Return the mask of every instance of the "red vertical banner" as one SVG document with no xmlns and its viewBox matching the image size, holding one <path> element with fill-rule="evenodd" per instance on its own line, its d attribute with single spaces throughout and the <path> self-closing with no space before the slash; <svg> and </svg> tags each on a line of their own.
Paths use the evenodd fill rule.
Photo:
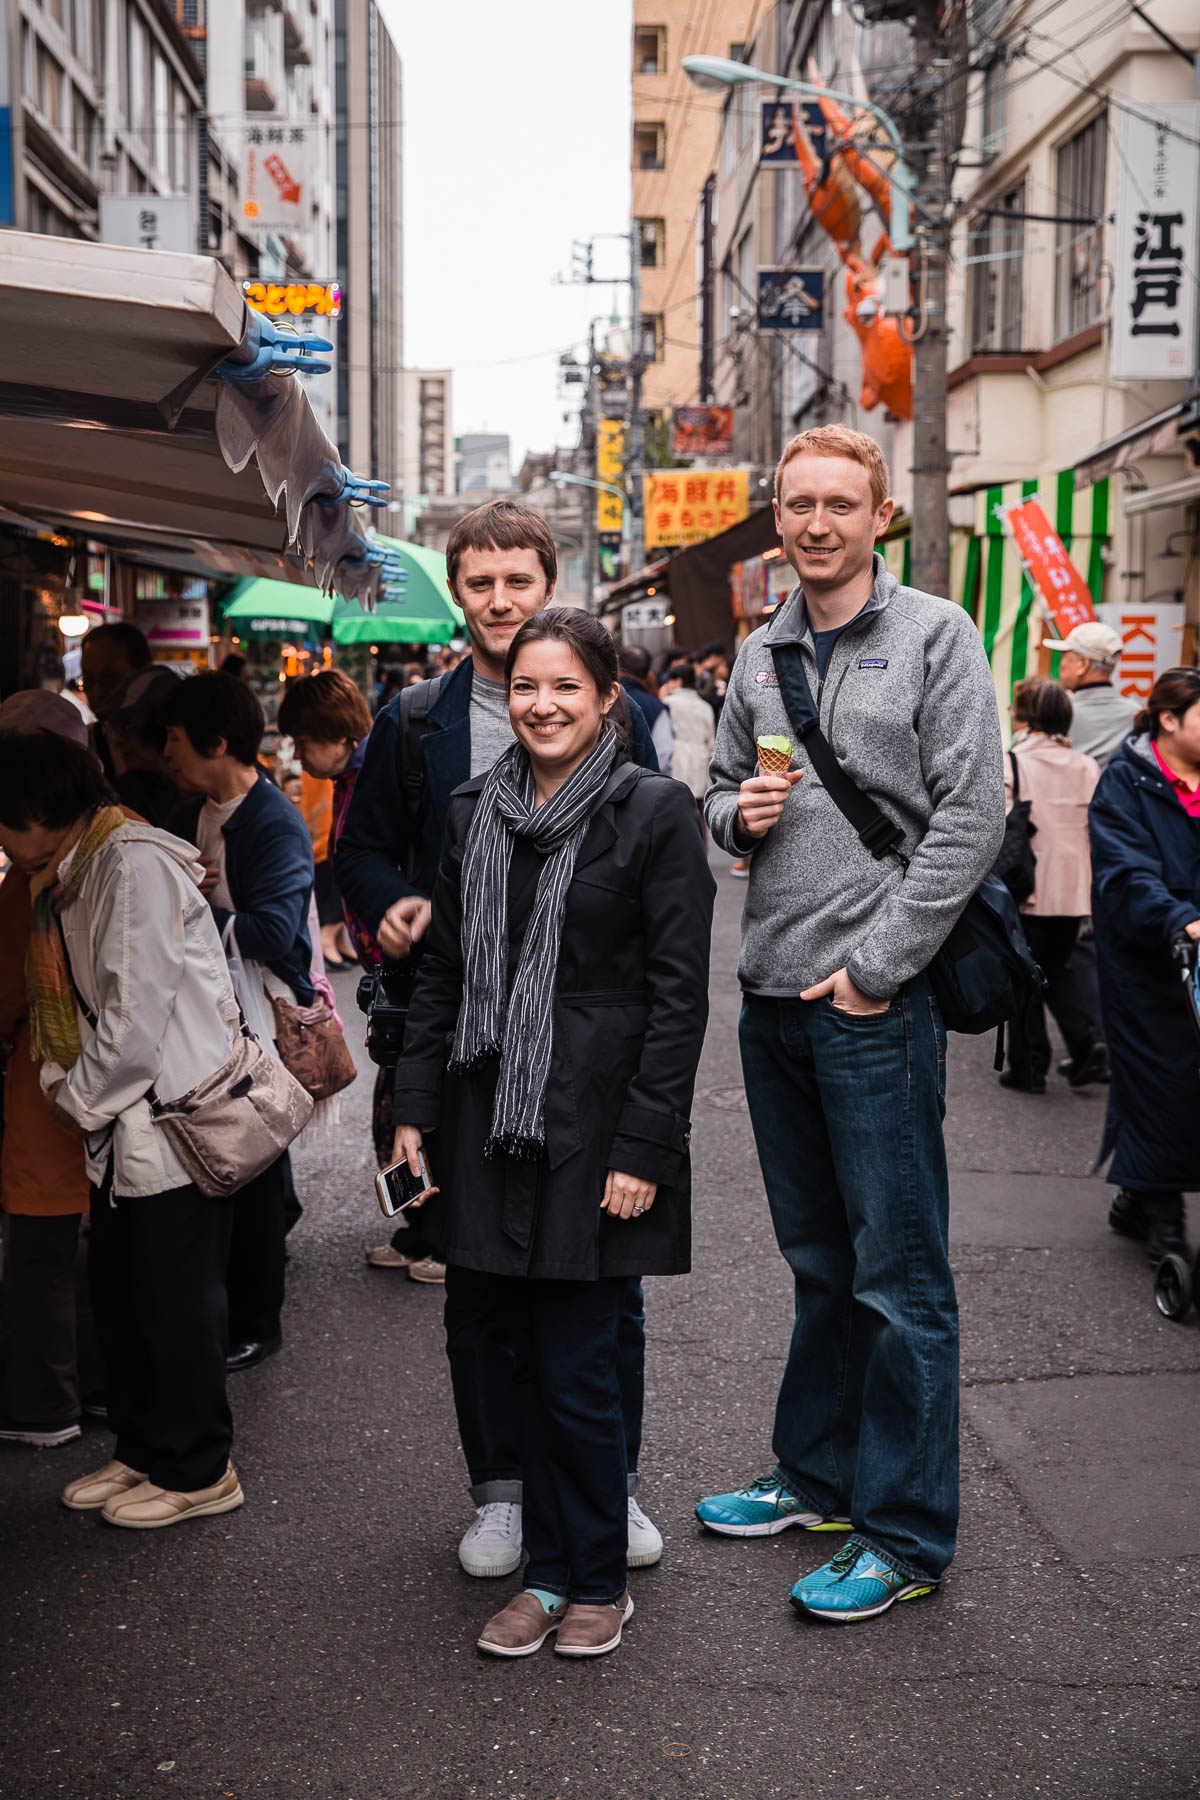
<svg viewBox="0 0 1200 1800">
<path fill-rule="evenodd" d="M 1010 507 L 997 509 L 1001 521 L 1031 582 L 1041 597 L 1061 638 L 1065 638 L 1074 627 L 1096 619 L 1091 593 L 1083 576 L 1072 562 L 1061 539 L 1051 526 L 1040 503 L 1032 499 Z"/>
</svg>

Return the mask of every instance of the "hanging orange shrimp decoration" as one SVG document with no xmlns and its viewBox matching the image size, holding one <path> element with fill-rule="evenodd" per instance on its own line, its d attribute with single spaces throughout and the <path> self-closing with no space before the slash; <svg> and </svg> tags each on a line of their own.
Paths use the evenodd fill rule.
<svg viewBox="0 0 1200 1800">
<path fill-rule="evenodd" d="M 798 160 L 813 216 L 832 239 L 847 270 L 845 318 L 860 341 L 863 364 L 860 404 L 868 411 L 883 403 L 888 412 L 903 420 L 912 418 L 912 349 L 899 320 L 882 312 L 877 269 L 892 247 L 887 230 L 891 222 L 891 185 L 885 168 L 866 156 L 853 141 L 854 124 L 835 101 L 823 94 L 818 97 L 832 147 L 823 164 L 807 138 L 798 106 L 793 113 L 793 131 Z M 886 226 L 871 251 L 869 263 L 861 256 L 860 235 L 864 216 L 858 188 L 868 194 Z M 809 62 L 810 80 L 817 87 L 825 85 L 815 62 Z M 895 159 L 886 151 L 881 159 L 889 165 Z"/>
</svg>

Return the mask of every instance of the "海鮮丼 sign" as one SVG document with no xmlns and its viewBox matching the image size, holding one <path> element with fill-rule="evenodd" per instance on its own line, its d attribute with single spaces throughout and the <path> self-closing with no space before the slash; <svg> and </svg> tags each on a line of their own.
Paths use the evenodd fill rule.
<svg viewBox="0 0 1200 1800">
<path fill-rule="evenodd" d="M 1200 102 L 1144 102 L 1121 114 L 1114 262 L 1111 374 L 1115 380 L 1191 379 L 1196 369 L 1197 316 L 1196 307 L 1200 233 Z"/>
</svg>

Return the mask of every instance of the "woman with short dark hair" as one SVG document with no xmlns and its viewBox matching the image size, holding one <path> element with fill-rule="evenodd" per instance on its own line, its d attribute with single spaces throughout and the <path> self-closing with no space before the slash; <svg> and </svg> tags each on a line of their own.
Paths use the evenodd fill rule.
<svg viewBox="0 0 1200 1800">
<path fill-rule="evenodd" d="M 312 843 L 301 813 L 256 765 L 265 723 L 259 703 L 249 686 L 223 673 L 206 673 L 184 680 L 164 703 L 161 716 L 166 733 L 165 761 L 179 785 L 191 794 L 171 821 L 173 831 L 197 846 L 206 871 L 203 885 L 224 943 L 260 977 L 266 998 L 304 1007 L 313 1004 L 312 949 L 307 923 L 314 878 Z M 290 1165 L 287 1153 L 238 1193 L 229 1265 L 230 1369 L 246 1369 L 280 1348 Z M 269 1044 L 274 1036 L 262 993 L 256 994 L 261 1018 L 250 1016 L 251 1001 L 245 992 L 239 996 L 258 1037 Z"/>
<path fill-rule="evenodd" d="M 626 1443 L 617 1370 L 618 1331 L 631 1278 L 686 1272 L 690 1254 L 689 1116 L 707 1009 L 708 951 L 714 889 L 692 799 L 683 785 L 637 768 L 611 720 L 620 696 L 615 651 L 605 628 L 582 612 L 552 608 L 526 621 L 513 638 L 505 666 L 515 743 L 490 770 L 456 790 L 396 1080 L 397 1150 L 417 1172 L 426 1134 L 446 1271 L 448 1337 L 458 1308 L 499 1316 L 529 1378 L 522 1423 L 523 1531 L 528 1560 L 523 1591 L 484 1628 L 478 1647 L 499 1657 L 529 1656 L 555 1631 L 562 1654 L 593 1657 L 616 1648 L 628 1616 Z"/>
<path fill-rule="evenodd" d="M 1113 1072 L 1102 1158 L 1112 1157 L 1107 1179 L 1118 1188 L 1108 1217 L 1113 1230 L 1145 1242 L 1151 1257 L 1186 1251 L 1183 1195 L 1200 1187 L 1200 1103 L 1197 1041 L 1171 948 L 1180 935 L 1200 943 L 1200 670 L 1179 667 L 1159 676 L 1128 737 L 1103 773 L 1089 812 L 1093 873 L 1092 904 L 1102 1007 Z"/>
<path fill-rule="evenodd" d="M 1072 716 L 1072 700 L 1058 681 L 1042 676 L 1018 681 L 1013 691 L 1014 736 L 1006 773 L 1007 802 L 1010 810 L 1015 796 L 1030 803 L 1036 871 L 1034 891 L 1019 908 L 1029 945 L 1046 978 L 1045 1000 L 1062 1033 L 1071 1059 L 1065 1072 L 1073 1087 L 1106 1078 L 1107 1065 L 1100 1024 L 1092 1017 L 1069 961 L 1082 923 L 1089 910 L 1090 872 L 1086 812 L 1100 774 L 1097 763 L 1073 749 L 1069 739 Z M 1000 1084 L 1032 1094 L 1044 1093 L 1052 1056 L 1041 997 L 1035 995 L 1011 1022 L 1008 1034 L 1008 1065 Z"/>
</svg>

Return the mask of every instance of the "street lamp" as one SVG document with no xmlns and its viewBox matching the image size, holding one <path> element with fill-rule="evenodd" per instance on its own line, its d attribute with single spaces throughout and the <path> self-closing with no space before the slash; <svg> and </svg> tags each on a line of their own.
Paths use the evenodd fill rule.
<svg viewBox="0 0 1200 1800">
<path fill-rule="evenodd" d="M 910 198 L 916 186 L 915 175 L 905 159 L 898 129 L 891 117 L 874 103 L 844 92 L 763 70 L 752 65 L 721 57 L 697 55 L 682 59 L 682 67 L 694 84 L 703 91 L 715 92 L 727 87 L 749 84 L 760 84 L 797 92 L 818 100 L 823 95 L 846 106 L 870 113 L 882 126 L 896 155 L 895 166 L 887 173 L 893 189 L 893 199 L 890 235 L 893 247 L 899 255 L 911 251 Z"/>
<path fill-rule="evenodd" d="M 549 471 L 550 481 L 565 485 L 579 485 L 608 493 L 619 499 L 625 504 L 629 504 L 629 497 L 624 489 L 606 481 L 576 475 L 562 471 Z"/>
</svg>

